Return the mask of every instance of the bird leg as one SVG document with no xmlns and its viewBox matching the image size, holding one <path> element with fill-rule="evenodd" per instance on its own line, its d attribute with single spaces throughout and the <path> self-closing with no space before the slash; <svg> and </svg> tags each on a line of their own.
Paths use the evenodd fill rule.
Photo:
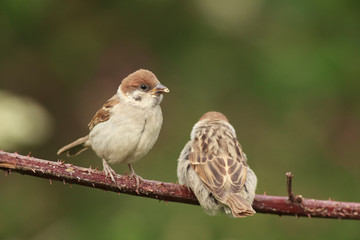
<svg viewBox="0 0 360 240">
<path fill-rule="evenodd" d="M 103 165 L 103 170 L 105 173 L 106 177 L 110 176 L 111 179 L 115 184 L 117 187 L 117 184 L 115 180 L 114 175 L 116 175 L 115 171 L 109 166 L 105 159 L 102 159 Z"/>
<path fill-rule="evenodd" d="M 128 164 L 129 169 L 131 174 L 129 175 L 135 178 L 137 186 L 136 191 L 139 195 L 139 190 L 138 192 L 139 188 L 140 180 L 142 180 L 142 178 L 136 174 L 131 164 Z"/>
</svg>

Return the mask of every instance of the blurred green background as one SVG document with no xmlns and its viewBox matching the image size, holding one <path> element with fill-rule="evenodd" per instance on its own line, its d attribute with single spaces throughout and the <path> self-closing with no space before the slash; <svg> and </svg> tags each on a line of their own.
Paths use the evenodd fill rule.
<svg viewBox="0 0 360 240">
<path fill-rule="evenodd" d="M 262 0 L 128 1 L 91 1 L 1 0 L 0 6 L 0 149 L 57 161 L 56 149 L 88 133 L 87 124 L 97 109 L 114 94 L 123 77 L 140 68 L 151 69 L 163 84 L 171 90 L 162 103 L 164 122 L 158 141 L 150 153 L 133 167 L 143 178 L 175 182 L 178 155 L 188 139 L 193 125 L 204 112 L 212 110 L 223 111 L 237 131 L 238 138 L 248 156 L 250 165 L 259 177 L 257 194 L 286 195 L 285 172 L 292 171 L 295 176 L 294 192 L 309 198 L 360 201 L 360 24 L 360 1 L 266 1 Z M 231 219 L 221 215 L 214 217 L 207 216 L 200 207 L 175 203 L 169 203 L 75 186 L 71 186 L 14 173 L 7 177 L 0 171 L 0 239 L 241 239 L 360 239 L 360 225 L 358 221 L 300 218 L 261 214 L 244 219 Z M 61 157 L 67 162 L 86 167 L 101 167 L 101 160 L 90 150 L 75 158 Z M 127 166 L 114 166 L 117 173 L 125 173 Z"/>
</svg>

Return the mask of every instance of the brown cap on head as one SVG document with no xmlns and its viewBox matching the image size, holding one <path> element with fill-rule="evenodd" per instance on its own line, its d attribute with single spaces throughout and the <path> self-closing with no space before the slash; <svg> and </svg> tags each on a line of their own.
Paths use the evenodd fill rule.
<svg viewBox="0 0 360 240">
<path fill-rule="evenodd" d="M 204 120 L 222 120 L 228 122 L 229 122 L 225 115 L 219 112 L 213 111 L 212 111 L 205 113 L 199 120 L 199 121 Z"/>
<path fill-rule="evenodd" d="M 148 70 L 141 69 L 132 73 L 122 80 L 121 86 L 121 90 L 124 94 L 125 93 L 129 92 L 137 88 L 143 84 L 144 84 L 151 87 L 152 88 L 156 86 L 156 85 L 160 83 L 156 76 L 150 71 Z"/>
</svg>

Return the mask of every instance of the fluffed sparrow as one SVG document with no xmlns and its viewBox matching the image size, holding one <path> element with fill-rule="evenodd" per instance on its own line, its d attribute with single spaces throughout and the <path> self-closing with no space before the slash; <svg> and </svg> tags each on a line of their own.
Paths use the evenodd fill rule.
<svg viewBox="0 0 360 240">
<path fill-rule="evenodd" d="M 58 155 L 64 152 L 69 156 L 76 156 L 90 147 L 94 150 L 97 155 L 102 158 L 103 169 L 107 177 L 108 175 L 116 185 L 114 176 L 115 172 L 108 164 L 123 163 L 128 164 L 132 176 L 136 177 L 137 187 L 139 187 L 139 177 L 133 170 L 131 163 L 136 162 L 148 153 L 155 143 L 158 137 L 163 121 L 162 112 L 160 106 L 163 97 L 162 93 L 168 93 L 169 89 L 160 83 L 155 75 L 151 71 L 140 69 L 123 79 L 115 95 L 106 102 L 96 113 L 88 125 L 90 130 L 89 134 L 61 148 L 57 153 Z"/>
<path fill-rule="evenodd" d="M 244 217 L 252 215 L 255 213 L 251 205 L 254 199 L 257 180 L 255 173 L 248 166 L 246 156 L 237 140 L 235 130 L 224 115 L 218 112 L 206 112 L 194 126 L 191 133 L 191 140 L 187 143 L 182 151 L 178 160 L 177 174 L 179 183 L 187 185 L 194 193 L 204 210 L 211 216 L 223 211 L 230 216 L 231 212 L 234 217 Z"/>
</svg>

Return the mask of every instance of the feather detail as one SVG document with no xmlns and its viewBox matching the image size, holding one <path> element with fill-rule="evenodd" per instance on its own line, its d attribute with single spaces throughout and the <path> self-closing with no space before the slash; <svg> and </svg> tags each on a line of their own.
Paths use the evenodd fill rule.
<svg viewBox="0 0 360 240">
<path fill-rule="evenodd" d="M 58 150 L 57 155 L 59 155 L 64 152 L 66 152 L 67 156 L 76 156 L 88 149 L 89 145 L 88 141 L 89 139 L 89 135 L 86 136 L 81 138 L 80 138 L 69 144 L 65 146 Z"/>
<path fill-rule="evenodd" d="M 113 97 L 106 101 L 106 103 L 97 111 L 92 119 L 88 125 L 90 131 L 99 123 L 106 121 L 110 118 L 111 111 L 115 105 L 119 104 L 120 102 L 120 101 L 117 95 L 114 95 Z"/>
<path fill-rule="evenodd" d="M 245 217 L 250 216 L 256 213 L 248 201 L 247 202 L 244 198 L 237 194 L 229 194 L 228 197 L 227 201 L 226 199 L 226 204 L 229 206 L 234 217 Z"/>
<path fill-rule="evenodd" d="M 247 168 L 246 157 L 242 150 L 240 145 L 236 138 L 235 132 L 230 128 L 228 123 L 222 120 L 215 121 L 208 121 L 202 125 L 198 125 L 195 131 L 193 142 L 189 155 L 189 159 L 192 167 L 205 186 L 219 202 L 230 207 L 232 212 L 235 217 L 239 217 L 251 215 L 255 213 L 250 204 L 238 194 L 244 190 L 247 174 Z"/>
</svg>

